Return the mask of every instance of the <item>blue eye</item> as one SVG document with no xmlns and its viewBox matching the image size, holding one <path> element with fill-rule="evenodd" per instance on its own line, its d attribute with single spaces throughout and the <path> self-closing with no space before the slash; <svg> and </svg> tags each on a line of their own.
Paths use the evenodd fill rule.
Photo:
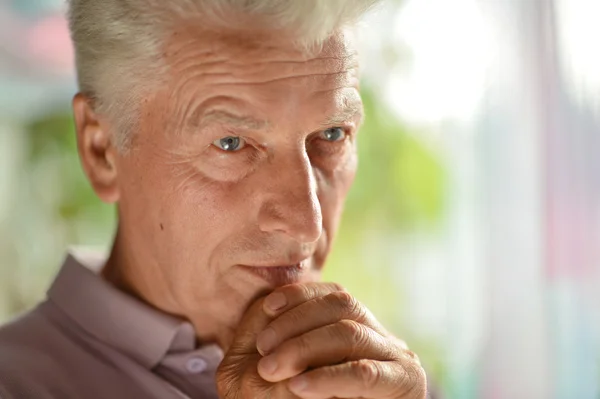
<svg viewBox="0 0 600 399">
<path fill-rule="evenodd" d="M 242 138 L 233 136 L 228 136 L 217 140 L 213 142 L 213 145 L 220 149 L 224 151 L 231 152 L 235 152 L 240 150 L 245 147 L 246 143 Z"/>
<path fill-rule="evenodd" d="M 344 140 L 346 137 L 346 133 L 343 128 L 337 127 L 333 128 L 332 128 L 322 131 L 321 135 L 324 140 L 332 142 L 336 142 Z"/>
</svg>

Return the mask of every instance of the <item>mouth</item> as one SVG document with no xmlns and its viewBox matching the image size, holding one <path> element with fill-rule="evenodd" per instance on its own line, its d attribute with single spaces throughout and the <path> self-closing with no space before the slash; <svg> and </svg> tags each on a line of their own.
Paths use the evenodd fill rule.
<svg viewBox="0 0 600 399">
<path fill-rule="evenodd" d="M 282 286 L 300 282 L 302 278 L 309 270 L 308 261 L 304 261 L 296 264 L 283 266 L 254 266 L 240 265 L 241 268 L 246 270 L 258 277 L 264 280 L 272 286 Z"/>
</svg>

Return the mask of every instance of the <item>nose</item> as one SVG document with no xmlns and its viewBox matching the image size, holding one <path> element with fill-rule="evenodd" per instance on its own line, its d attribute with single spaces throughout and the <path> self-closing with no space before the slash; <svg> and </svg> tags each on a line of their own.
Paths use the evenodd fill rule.
<svg viewBox="0 0 600 399">
<path fill-rule="evenodd" d="M 270 233 L 277 232 L 283 233 L 300 243 L 311 243 L 318 240 L 322 232 L 322 212 L 317 193 L 317 184 L 312 166 L 307 154 L 303 152 L 294 156 L 288 156 L 282 160 L 273 161 L 270 166 L 269 176 L 267 176 L 263 186 L 267 191 L 259 212 L 259 226 L 261 231 Z"/>
</svg>

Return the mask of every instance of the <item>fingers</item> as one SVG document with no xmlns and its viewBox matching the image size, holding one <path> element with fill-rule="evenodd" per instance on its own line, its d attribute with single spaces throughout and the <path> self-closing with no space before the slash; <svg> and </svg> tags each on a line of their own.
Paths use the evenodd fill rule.
<svg viewBox="0 0 600 399">
<path fill-rule="evenodd" d="M 378 323 L 369 310 L 348 293 L 343 291 L 337 291 L 302 303 L 282 313 L 269 324 L 267 328 L 257 336 L 257 350 L 264 355 L 272 351 L 279 345 L 286 340 L 300 335 L 311 330 L 346 319 L 355 321 L 365 325 L 384 336 L 388 335 L 384 328 Z M 302 295 L 300 289 L 293 286 L 287 286 L 282 294 L 292 297 L 296 300 Z"/>
<path fill-rule="evenodd" d="M 258 334 L 265 328 L 275 315 L 279 312 L 294 308 L 305 301 L 343 289 L 338 284 L 316 283 L 307 284 L 297 284 L 279 288 L 269 295 L 254 302 L 245 313 L 236 330 L 231 345 L 227 348 L 225 357 L 220 367 L 221 373 L 226 377 L 230 374 L 241 373 L 240 364 L 249 364 L 252 363 L 244 360 L 247 356 L 256 357 L 258 362 L 257 341 Z M 274 312 L 274 303 L 279 310 Z M 282 298 L 284 303 L 280 303 Z"/>
<path fill-rule="evenodd" d="M 416 363 L 408 361 L 403 363 L 399 362 L 385 362 L 370 360 L 359 360 L 333 366 L 324 367 L 305 373 L 290 380 L 289 385 L 289 390 L 301 398 L 306 399 L 353 398 L 359 397 L 364 398 L 417 399 L 426 399 L 426 378 L 424 370 Z"/>
<path fill-rule="evenodd" d="M 228 352 L 239 355 L 256 354 L 256 340 L 259 333 L 267 326 L 271 319 L 263 310 L 264 304 L 264 298 L 262 298 L 253 303 L 245 313 L 237 328 L 233 341 Z"/>
<path fill-rule="evenodd" d="M 236 330 L 236 336 L 232 345 L 240 354 L 247 353 L 254 353 L 256 350 L 256 337 L 259 332 L 263 330 L 273 317 L 288 309 L 291 309 L 306 301 L 325 295 L 332 292 L 344 290 L 340 285 L 333 283 L 309 283 L 305 284 L 296 284 L 280 287 L 266 297 L 259 299 L 252 304 L 245 313 Z"/>
<path fill-rule="evenodd" d="M 309 368 L 314 368 L 359 359 L 386 360 L 395 360 L 402 357 L 401 349 L 379 334 L 368 327 L 352 320 L 340 320 L 342 321 L 313 330 L 284 342 L 271 354 L 261 359 L 258 364 L 258 372 L 264 380 L 272 382 L 282 381 L 300 374 Z"/>
<path fill-rule="evenodd" d="M 281 287 L 275 290 L 265 298 L 264 307 L 264 312 L 273 317 L 297 306 L 309 300 L 324 296 L 331 293 L 341 291 L 345 291 L 341 285 L 334 283 L 308 283 L 304 284 L 294 284 Z"/>
<path fill-rule="evenodd" d="M 289 285 L 279 288 L 269 295 L 254 302 L 245 313 L 236 330 L 236 334 L 229 350 L 233 349 L 235 353 L 242 354 L 256 353 L 257 347 L 256 343 L 257 335 L 266 327 L 273 317 L 287 309 L 291 309 L 306 301 L 325 295 L 329 293 L 339 291 L 344 289 L 339 285 L 334 283 L 309 283 Z M 276 307 L 280 309 L 276 311 L 272 309 Z M 282 297 L 285 304 L 282 305 Z"/>
<path fill-rule="evenodd" d="M 217 390 L 220 398 L 257 398 L 300 399 L 288 389 L 287 382 L 270 383 L 261 378 L 257 372 L 257 363 L 260 357 L 256 349 L 256 336 L 268 323 L 271 319 L 263 310 L 264 297 L 253 303 L 244 315 L 236 331 L 234 339 L 218 369 L 216 375 Z"/>
<path fill-rule="evenodd" d="M 240 392 L 249 385 L 254 387 L 259 390 L 262 386 L 259 384 L 262 380 L 258 375 L 255 369 L 257 363 L 260 356 L 256 350 L 256 337 L 259 331 L 271 320 L 263 311 L 263 299 L 260 299 L 251 305 L 244 315 L 236 331 L 231 344 L 227 349 L 223 360 L 220 364 L 217 370 L 216 377 L 217 388 L 220 397 L 227 398 L 235 398 L 240 397 Z M 246 378 L 246 385 L 239 381 Z"/>
<path fill-rule="evenodd" d="M 217 387 L 220 397 L 298 399 L 288 388 L 287 381 L 281 380 L 269 382 L 259 376 L 257 364 L 260 359 L 256 343 L 259 333 L 264 330 L 272 319 L 283 312 L 293 309 L 303 303 L 343 289 L 337 284 L 311 283 L 286 286 L 279 288 L 268 297 L 260 299 L 253 303 L 245 313 L 236 330 L 231 345 L 226 350 L 226 354 L 217 371 Z"/>
</svg>

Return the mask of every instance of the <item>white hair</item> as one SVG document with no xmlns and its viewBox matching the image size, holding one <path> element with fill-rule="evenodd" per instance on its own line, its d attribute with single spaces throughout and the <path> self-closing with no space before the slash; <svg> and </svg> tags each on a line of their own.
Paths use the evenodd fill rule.
<svg viewBox="0 0 600 399">
<path fill-rule="evenodd" d="M 294 36 L 296 43 L 302 46 L 319 45 L 336 31 L 357 21 L 380 0 L 68 0 L 70 28 L 75 50 L 79 90 L 93 99 L 96 111 L 108 117 L 114 128 L 116 147 L 123 150 L 129 145 L 130 132 L 137 122 L 139 105 L 143 98 L 157 83 L 164 60 L 161 58 L 162 48 L 170 30 L 182 18 L 189 19 L 198 17 L 198 24 L 226 26 L 235 22 L 227 20 L 229 15 L 239 15 L 261 18 L 261 24 L 277 29 L 288 29 Z"/>
</svg>

